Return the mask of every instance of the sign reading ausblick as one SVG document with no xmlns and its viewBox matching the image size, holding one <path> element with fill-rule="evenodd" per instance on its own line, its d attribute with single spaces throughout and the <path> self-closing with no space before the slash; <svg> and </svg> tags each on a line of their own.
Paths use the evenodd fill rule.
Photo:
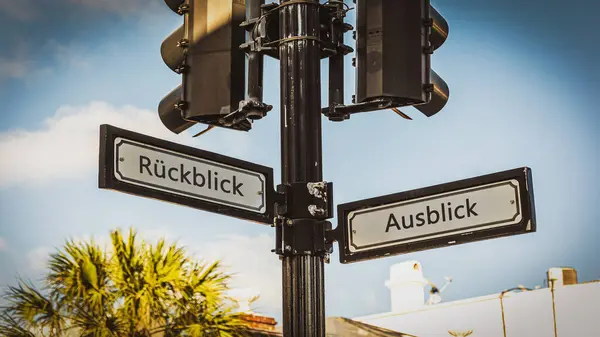
<svg viewBox="0 0 600 337">
<path fill-rule="evenodd" d="M 266 223 L 272 223 L 272 210 L 271 191 L 273 190 L 272 169 L 236 159 L 139 134 L 104 124 L 101 128 L 100 187 L 107 188 L 172 202 L 214 212 Z"/>
<path fill-rule="evenodd" d="M 535 231 L 533 196 L 530 168 L 523 168 L 392 195 L 355 202 L 338 206 L 339 229 L 342 233 L 344 248 L 340 255 L 340 261 L 344 263 L 468 242 Z"/>
</svg>

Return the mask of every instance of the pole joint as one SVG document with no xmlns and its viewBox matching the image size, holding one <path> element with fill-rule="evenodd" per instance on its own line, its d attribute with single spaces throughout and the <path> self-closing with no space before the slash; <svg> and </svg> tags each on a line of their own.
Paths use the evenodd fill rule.
<svg viewBox="0 0 600 337">
<path fill-rule="evenodd" d="M 275 219 L 276 237 L 275 249 L 271 250 L 282 257 L 306 255 L 315 256 L 324 256 L 327 261 L 329 256 L 333 251 L 333 241 L 330 240 L 328 235 L 331 231 L 332 226 L 331 222 L 323 220 L 305 219 L 290 219 L 279 217 Z"/>
<path fill-rule="evenodd" d="M 300 39 L 317 41 L 320 45 L 321 54 L 320 58 L 328 58 L 338 55 L 346 55 L 354 51 L 353 47 L 343 44 L 343 34 L 348 31 L 353 30 L 353 26 L 344 22 L 345 15 L 351 8 L 345 9 L 342 1 L 331 1 L 327 4 L 323 4 L 310 0 L 292 0 L 279 5 L 273 4 L 263 5 L 261 8 L 261 14 L 259 17 L 251 18 L 241 23 L 240 26 L 245 28 L 249 33 L 249 40 L 238 47 L 247 53 L 254 52 L 269 56 L 279 60 L 279 45 L 288 42 L 295 41 Z M 321 38 L 314 36 L 296 36 L 281 38 L 280 30 L 279 16 L 276 10 L 286 6 L 295 5 L 299 4 L 319 6 L 320 12 L 319 18 L 322 28 L 320 34 Z"/>
<path fill-rule="evenodd" d="M 318 182 L 300 182 L 277 185 L 276 209 L 277 215 L 273 223 L 276 230 L 276 248 L 271 250 L 282 257 L 302 255 L 323 256 L 328 261 L 333 249 L 333 241 L 331 237 L 332 223 L 326 220 L 333 216 L 333 183 L 324 181 Z"/>
</svg>

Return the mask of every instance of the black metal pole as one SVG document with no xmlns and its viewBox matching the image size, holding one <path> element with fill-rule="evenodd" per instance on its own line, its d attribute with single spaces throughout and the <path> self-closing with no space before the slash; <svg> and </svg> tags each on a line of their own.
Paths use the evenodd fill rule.
<svg viewBox="0 0 600 337">
<path fill-rule="evenodd" d="M 263 99 L 263 56 L 261 53 L 254 51 L 250 51 L 248 54 L 248 99 L 253 100 L 261 103 Z M 259 18 L 261 15 L 261 5 L 264 4 L 264 0 L 256 0 L 252 1 L 249 1 L 247 5 L 247 19 L 249 20 Z M 255 39 L 254 30 L 250 34 L 250 40 Z"/>
<path fill-rule="evenodd" d="M 322 180 L 320 69 L 320 37 L 319 0 L 307 1 L 281 0 L 279 11 L 280 27 L 280 44 L 279 49 L 281 84 L 281 144 L 282 184 L 288 184 L 302 182 L 318 182 Z M 283 309 L 283 332 L 285 337 L 325 337 L 324 286 L 324 256 L 311 252 L 305 252 L 301 255 L 286 255 L 282 259 Z M 313 219 L 293 219 L 289 220 L 303 220 L 302 226 L 318 226 L 318 221 Z M 324 238 L 314 237 L 322 242 Z M 293 203 L 289 207 L 295 207 Z"/>
<path fill-rule="evenodd" d="M 345 54 L 339 50 L 337 54 L 329 58 L 329 106 L 330 112 L 335 111 L 335 106 L 344 104 L 344 60 Z M 341 28 L 343 25 L 343 20 L 333 19 L 331 23 L 332 41 L 334 45 L 343 45 L 344 39 L 344 32 Z M 341 3 L 335 3 L 338 11 L 342 11 L 344 8 L 343 2 Z"/>
</svg>

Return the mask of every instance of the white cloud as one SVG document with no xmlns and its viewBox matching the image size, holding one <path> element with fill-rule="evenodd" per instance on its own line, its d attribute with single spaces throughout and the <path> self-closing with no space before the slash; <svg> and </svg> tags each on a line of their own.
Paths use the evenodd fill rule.
<svg viewBox="0 0 600 337">
<path fill-rule="evenodd" d="M 99 145 L 99 125 L 108 124 L 156 137 L 180 143 L 191 144 L 198 141 L 187 134 L 176 135 L 168 131 L 161 123 L 156 112 L 137 108 L 129 105 L 118 107 L 102 102 L 92 102 L 83 106 L 61 106 L 53 116 L 44 121 L 44 127 L 38 130 L 14 130 L 0 133 L 0 167 L 0 187 L 23 183 L 37 183 L 48 180 L 79 177 L 84 174 L 97 170 Z M 234 152 L 231 155 L 244 157 L 250 145 L 248 141 L 240 143 L 239 132 L 226 130 L 227 135 L 214 131 L 202 138 L 202 147 L 210 151 Z"/>
<path fill-rule="evenodd" d="M 270 236 L 265 234 L 253 237 L 237 235 L 224 236 L 217 240 L 202 246 L 190 246 L 189 248 L 201 258 L 210 261 L 220 259 L 226 268 L 226 272 L 234 274 L 230 287 L 237 290 L 233 292 L 246 294 L 256 292 L 261 297 L 251 306 L 256 313 L 272 315 L 281 312 L 281 296 L 282 292 L 281 279 L 281 263 L 275 254 L 271 252 L 275 240 Z"/>
<path fill-rule="evenodd" d="M 42 130 L 32 131 L 18 130 L 0 133 L 0 156 L 7 159 L 0 162 L 0 187 L 13 183 L 32 182 L 79 175 L 94 168 L 97 160 L 98 144 L 98 132 L 100 124 L 109 123 L 131 128 L 141 125 L 145 125 L 152 129 L 159 128 L 155 116 L 149 111 L 142 110 L 129 106 L 118 108 L 113 107 L 105 103 L 95 102 L 83 107 L 64 106 L 58 109 L 56 114 L 45 121 L 45 126 Z"/>
<path fill-rule="evenodd" d="M 3 237 L 0 237 L 0 252 L 5 251 L 9 250 L 8 249 L 8 245 L 6 241 Z"/>
<path fill-rule="evenodd" d="M 28 266 L 32 271 L 37 272 L 45 271 L 47 267 L 47 264 L 50 254 L 56 250 L 54 248 L 47 246 L 40 246 L 30 251 L 26 256 Z"/>
</svg>

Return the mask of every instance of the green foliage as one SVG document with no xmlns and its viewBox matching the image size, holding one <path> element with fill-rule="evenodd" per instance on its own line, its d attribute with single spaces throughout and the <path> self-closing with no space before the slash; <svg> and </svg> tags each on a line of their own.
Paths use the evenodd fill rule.
<svg viewBox="0 0 600 337">
<path fill-rule="evenodd" d="M 134 337 L 209 336 L 228 337 L 243 336 L 246 324 L 240 315 L 234 313 L 224 294 L 228 287 L 229 276 L 221 271 L 219 262 L 201 263 L 192 260 L 182 247 L 160 240 L 155 244 L 149 244 L 138 238 L 136 232 L 131 230 L 124 236 L 120 230 L 111 232 L 111 249 L 106 251 L 93 242 L 82 242 L 68 241 L 62 248 L 51 254 L 43 291 L 39 291 L 32 285 L 21 280 L 17 286 L 9 286 L 3 295 L 8 304 L 0 313 L 0 336 L 11 337 L 68 337 L 72 336 L 95 337 Z"/>
</svg>

